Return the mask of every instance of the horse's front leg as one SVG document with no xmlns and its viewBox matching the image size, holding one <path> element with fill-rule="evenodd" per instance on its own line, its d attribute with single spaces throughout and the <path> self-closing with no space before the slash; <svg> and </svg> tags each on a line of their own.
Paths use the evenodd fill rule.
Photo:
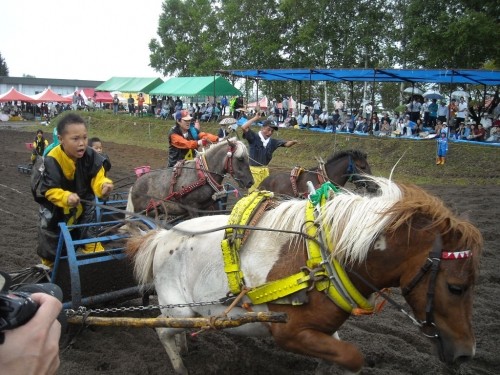
<svg viewBox="0 0 500 375">
<path fill-rule="evenodd" d="M 338 339 L 338 335 L 331 336 L 323 332 L 308 328 L 300 329 L 280 329 L 276 330 L 272 329 L 273 336 L 277 344 L 285 350 L 308 356 L 315 357 L 326 361 L 331 364 L 334 363 L 353 373 L 359 372 L 362 368 L 364 364 L 364 359 L 362 354 L 356 346 L 350 343 Z"/>
</svg>

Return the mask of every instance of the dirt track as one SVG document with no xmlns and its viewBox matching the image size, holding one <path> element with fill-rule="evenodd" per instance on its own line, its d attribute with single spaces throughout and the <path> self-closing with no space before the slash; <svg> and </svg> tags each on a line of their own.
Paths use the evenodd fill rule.
<svg viewBox="0 0 500 375">
<path fill-rule="evenodd" d="M 341 338 L 357 344 L 365 354 L 367 365 L 361 374 L 499 374 L 500 357 L 498 353 L 500 304 L 500 258 L 495 241 L 499 234 L 500 198 L 497 186 L 427 188 L 440 197 L 458 212 L 467 214 L 482 231 L 485 241 L 485 248 L 474 307 L 474 324 L 477 341 L 477 352 L 474 360 L 455 369 L 449 369 L 442 365 L 434 354 L 432 346 L 402 314 L 389 306 L 378 316 L 353 318 L 340 329 Z M 95 328 L 83 330 L 70 347 L 63 347 L 59 374 L 173 374 L 167 357 L 154 331 L 150 329 Z M 30 142 L 33 134 L 1 128 L 0 133 L 0 226 L 3 235 L 0 247 L 0 264 L 2 269 L 9 272 L 39 263 L 34 250 L 36 242 L 36 206 L 29 192 L 29 176 L 17 172 L 17 165 L 29 162 L 29 152 L 23 143 Z M 183 359 L 192 374 L 269 374 L 298 375 L 313 374 L 317 363 L 315 360 L 284 352 L 270 340 L 234 337 L 221 333 L 204 333 L 189 339 L 189 352 Z M 159 168 L 165 164 L 166 152 L 104 142 L 113 165 L 110 174 L 117 187 L 124 187 L 134 180 L 133 167 L 144 165 Z M 331 374 L 340 373 L 338 369 L 332 368 Z"/>
</svg>

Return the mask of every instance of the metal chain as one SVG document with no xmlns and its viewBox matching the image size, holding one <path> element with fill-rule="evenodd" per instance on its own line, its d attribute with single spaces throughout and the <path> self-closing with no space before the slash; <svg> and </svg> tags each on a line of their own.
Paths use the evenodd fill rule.
<svg viewBox="0 0 500 375">
<path fill-rule="evenodd" d="M 236 298 L 233 296 L 229 297 L 225 297 L 221 299 L 212 301 L 200 302 L 194 302 L 182 304 L 157 305 L 122 307 L 117 307 L 97 309 L 88 309 L 83 306 L 78 307 L 78 309 L 65 309 L 64 311 L 66 316 L 83 316 L 91 314 L 97 314 L 112 313 L 134 311 L 146 311 L 158 309 L 171 308 L 178 308 L 203 306 L 212 305 L 216 305 L 225 304 Z"/>
</svg>

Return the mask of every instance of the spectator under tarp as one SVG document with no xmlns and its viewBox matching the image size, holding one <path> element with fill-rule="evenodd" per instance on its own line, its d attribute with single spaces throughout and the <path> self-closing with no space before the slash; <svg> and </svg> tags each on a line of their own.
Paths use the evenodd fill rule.
<svg viewBox="0 0 500 375">
<path fill-rule="evenodd" d="M 229 81 L 222 77 L 206 76 L 202 77 L 178 77 L 172 78 L 150 91 L 150 95 L 188 96 L 186 97 L 201 96 L 227 96 L 242 95 L 241 91 L 235 88 Z"/>
<path fill-rule="evenodd" d="M 113 77 L 108 80 L 95 88 L 95 91 L 106 91 L 111 92 L 115 91 L 131 93 L 142 93 L 149 94 L 151 90 L 163 83 L 163 79 L 158 78 L 124 77 Z"/>
</svg>

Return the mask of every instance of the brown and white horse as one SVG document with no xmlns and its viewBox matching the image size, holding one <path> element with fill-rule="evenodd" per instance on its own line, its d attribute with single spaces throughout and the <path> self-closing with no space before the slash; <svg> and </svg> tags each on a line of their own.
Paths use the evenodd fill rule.
<svg viewBox="0 0 500 375">
<path fill-rule="evenodd" d="M 416 186 L 399 184 L 386 179 L 369 177 L 379 186 L 379 194 L 371 196 L 362 196 L 346 191 L 330 196 L 318 209 L 313 219 L 309 218 L 311 204 L 305 200 L 287 200 L 267 209 L 253 228 L 248 231 L 239 252 L 241 278 L 250 292 L 243 297 L 253 311 L 285 312 L 289 317 L 286 323 L 253 323 L 227 330 L 233 333 L 257 336 L 272 336 L 280 347 L 289 351 L 318 358 L 353 372 L 361 371 L 364 363 L 363 355 L 354 344 L 339 340 L 335 333 L 355 310 L 360 308 L 371 310 L 371 293 L 389 287 L 401 287 L 403 296 L 413 311 L 413 320 L 437 346 L 440 359 L 449 364 L 473 358 L 475 351 L 475 339 L 472 328 L 472 302 L 482 244 L 481 234 L 475 226 L 455 215 L 440 200 Z M 186 220 L 169 230 L 160 229 L 131 239 L 128 244 L 129 254 L 134 258 L 136 277 L 141 284 L 154 283 L 163 315 L 178 317 L 213 316 L 223 314 L 227 307 L 217 302 L 228 294 L 230 277 L 225 271 L 225 261 L 220 249 L 229 215 L 219 215 Z M 279 301 L 267 300 L 263 303 L 253 303 L 249 293 L 262 285 L 296 274 L 306 286 L 291 297 L 301 293 L 300 304 L 283 304 L 283 298 Z M 182 361 L 175 336 L 184 337 L 183 328 L 159 328 L 158 333 L 176 373 L 186 374 L 187 370 Z M 343 302 L 333 299 L 330 290 L 339 280 L 331 271 L 338 266 L 342 268 L 341 279 L 348 279 L 344 284 L 347 295 Z M 315 244 L 326 257 L 311 261 L 311 249 Z M 229 316 L 245 313 L 244 304 L 230 310 Z"/>
</svg>

